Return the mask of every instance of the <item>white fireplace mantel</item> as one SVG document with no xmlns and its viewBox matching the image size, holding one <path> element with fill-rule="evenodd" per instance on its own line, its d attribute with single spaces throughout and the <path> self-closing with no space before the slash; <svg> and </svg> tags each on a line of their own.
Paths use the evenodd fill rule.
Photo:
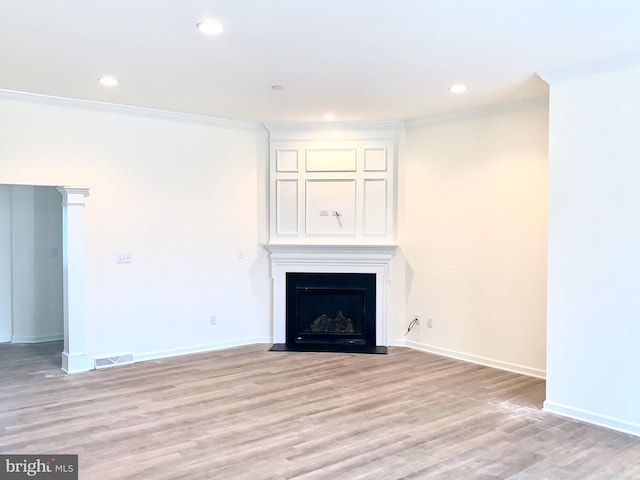
<svg viewBox="0 0 640 480">
<path fill-rule="evenodd" d="M 371 273 L 376 275 L 376 346 L 387 346 L 387 326 L 388 322 L 387 303 L 387 284 L 389 280 L 389 268 L 390 262 L 397 249 L 397 245 L 326 245 L 304 244 L 278 244 L 270 243 L 265 246 L 271 253 L 271 260 L 273 288 L 273 343 L 285 343 L 286 335 L 286 273 Z"/>
</svg>

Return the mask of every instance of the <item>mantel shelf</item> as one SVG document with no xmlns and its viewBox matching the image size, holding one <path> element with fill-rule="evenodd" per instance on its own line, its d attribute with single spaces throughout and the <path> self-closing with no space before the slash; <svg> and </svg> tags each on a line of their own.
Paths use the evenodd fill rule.
<svg viewBox="0 0 640 480">
<path fill-rule="evenodd" d="M 269 243 L 264 246 L 273 254 L 328 255 L 376 255 L 393 256 L 398 247 L 397 245 L 360 245 L 338 244 L 293 244 Z"/>
</svg>

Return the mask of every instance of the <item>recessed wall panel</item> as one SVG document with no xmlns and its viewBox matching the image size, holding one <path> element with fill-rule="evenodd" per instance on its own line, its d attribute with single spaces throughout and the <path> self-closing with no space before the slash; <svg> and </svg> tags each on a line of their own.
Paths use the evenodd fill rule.
<svg viewBox="0 0 640 480">
<path fill-rule="evenodd" d="M 276 230 L 278 234 L 298 234 L 298 180 L 276 180 Z"/>
<path fill-rule="evenodd" d="M 363 233 L 366 235 L 386 235 L 387 213 L 387 183 L 385 179 L 367 179 L 364 183 L 364 212 Z"/>
<path fill-rule="evenodd" d="M 387 171 L 387 152 L 386 148 L 366 148 L 364 151 L 364 171 Z"/>
<path fill-rule="evenodd" d="M 306 170 L 310 172 L 344 172 L 356 170 L 356 164 L 357 154 L 355 149 L 306 149 Z"/>
<path fill-rule="evenodd" d="M 276 172 L 298 172 L 298 149 L 278 149 L 276 153 Z"/>
<path fill-rule="evenodd" d="M 356 186 L 355 180 L 308 180 L 306 184 L 306 234 L 311 235 L 329 236 L 333 235 L 346 236 L 355 234 L 355 220 Z"/>
</svg>

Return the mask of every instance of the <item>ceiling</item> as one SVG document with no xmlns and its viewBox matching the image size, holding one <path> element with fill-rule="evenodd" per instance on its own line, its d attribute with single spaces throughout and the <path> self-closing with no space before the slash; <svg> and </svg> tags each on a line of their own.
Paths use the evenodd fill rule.
<svg viewBox="0 0 640 480">
<path fill-rule="evenodd" d="M 535 73 L 580 66 L 640 52 L 640 0 L 187 0 L 0 0 L 0 89 L 89 100 L 255 122 L 289 122 L 320 121 L 324 113 L 333 112 L 340 121 L 416 119 L 479 106 L 546 95 L 546 85 Z M 225 33 L 207 38 L 194 27 L 197 22 L 212 17 L 224 23 Z M 96 79 L 104 74 L 118 77 L 121 85 L 109 88 L 100 85 Z M 447 89 L 458 81 L 470 87 L 465 95 L 452 95 Z"/>
</svg>

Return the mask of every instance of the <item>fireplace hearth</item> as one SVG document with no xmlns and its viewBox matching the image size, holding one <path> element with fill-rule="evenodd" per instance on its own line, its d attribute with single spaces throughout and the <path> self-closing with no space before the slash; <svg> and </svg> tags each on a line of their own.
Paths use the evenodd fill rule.
<svg viewBox="0 0 640 480">
<path fill-rule="evenodd" d="M 366 353 L 386 353 L 386 347 L 376 345 L 376 275 L 371 273 L 287 272 L 286 277 L 286 344 L 274 344 L 272 351 L 324 351 Z"/>
</svg>

